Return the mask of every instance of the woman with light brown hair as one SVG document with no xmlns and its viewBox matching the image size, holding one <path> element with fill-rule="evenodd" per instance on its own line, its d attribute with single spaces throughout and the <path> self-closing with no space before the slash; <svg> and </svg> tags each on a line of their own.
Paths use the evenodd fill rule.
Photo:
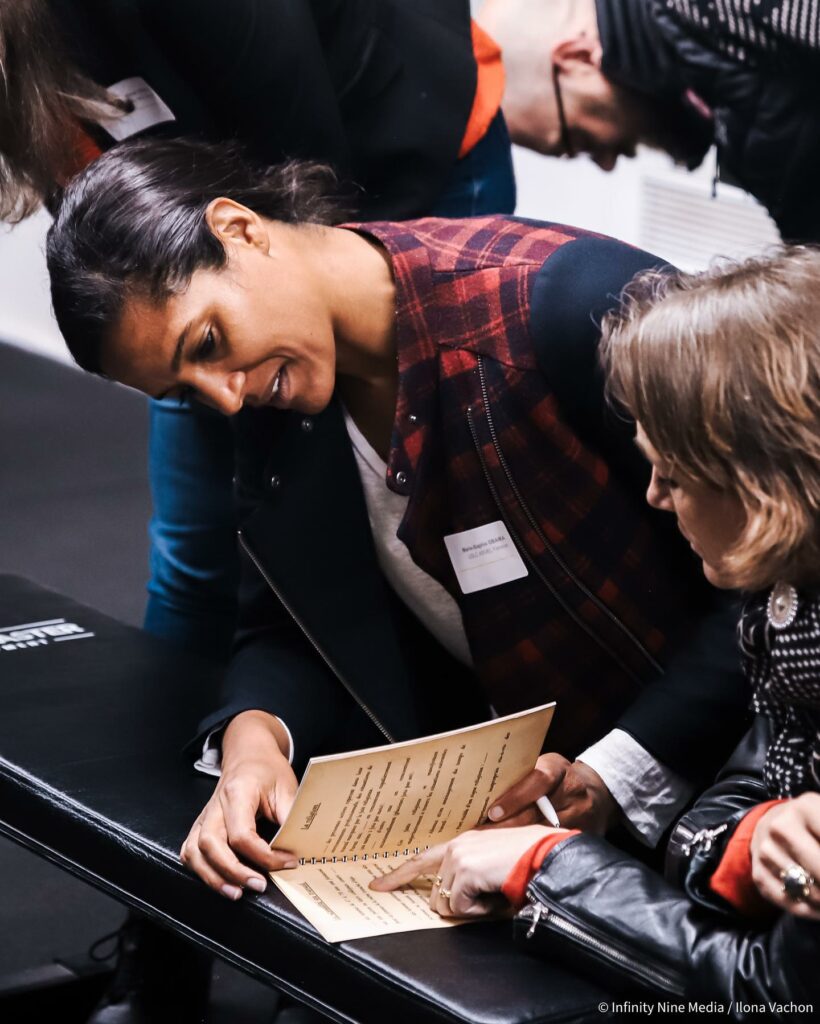
<svg viewBox="0 0 820 1024">
<path fill-rule="evenodd" d="M 776 580 L 810 584 L 820 582 L 820 428 L 820 251 L 798 247 L 700 275 L 644 278 L 635 284 L 635 298 L 609 327 L 603 351 L 612 396 L 640 423 L 639 443 L 654 464 L 729 497 L 744 525 L 722 556 L 717 577 L 706 563 L 705 573 L 715 585 L 749 591 L 762 590 Z"/>
<path fill-rule="evenodd" d="M 820 251 L 792 247 L 770 256 L 693 275 L 648 274 L 632 283 L 629 300 L 605 325 L 601 351 L 613 403 L 637 422 L 636 442 L 653 467 L 647 498 L 651 506 L 672 512 L 713 586 L 747 592 L 738 635 L 755 718 L 752 728 L 715 783 L 675 825 L 667 847 L 666 880 L 596 836 L 540 826 L 472 832 L 426 852 L 382 881 L 378 888 L 396 888 L 421 872 L 437 874 L 432 905 L 445 916 L 478 916 L 498 906 L 497 892 L 520 908 L 518 933 L 530 945 L 620 988 L 647 990 L 657 996 L 722 1001 L 722 1011 L 738 1019 L 764 1009 L 776 1018 L 809 1019 L 820 1001 L 820 555 Z"/>
</svg>

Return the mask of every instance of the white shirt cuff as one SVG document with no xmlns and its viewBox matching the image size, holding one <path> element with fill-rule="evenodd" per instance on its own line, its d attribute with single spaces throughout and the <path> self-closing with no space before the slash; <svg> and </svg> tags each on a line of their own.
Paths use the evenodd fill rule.
<svg viewBox="0 0 820 1024">
<path fill-rule="evenodd" d="M 221 773 L 221 736 L 226 725 L 221 725 L 208 733 L 204 740 L 201 754 L 199 758 L 194 764 L 194 768 L 204 774 L 219 777 Z M 278 720 L 286 733 L 288 745 L 287 757 L 290 764 L 293 765 L 294 745 L 292 735 L 286 723 L 280 717 Z"/>
<path fill-rule="evenodd" d="M 627 732 L 615 728 L 602 739 L 579 755 L 578 759 L 597 772 L 621 809 L 627 825 L 640 841 L 651 847 L 656 846 L 663 834 L 689 800 L 694 790 L 692 785 L 656 759 Z"/>
</svg>

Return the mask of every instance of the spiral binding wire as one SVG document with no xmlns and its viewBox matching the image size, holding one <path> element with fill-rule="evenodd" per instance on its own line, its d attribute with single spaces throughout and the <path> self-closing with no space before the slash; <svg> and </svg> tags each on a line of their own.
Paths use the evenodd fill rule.
<svg viewBox="0 0 820 1024">
<path fill-rule="evenodd" d="M 300 858 L 298 862 L 301 867 L 307 864 L 313 865 L 330 863 L 335 864 L 339 862 L 346 863 L 350 860 L 353 864 L 360 860 L 365 861 L 369 859 L 376 860 L 381 859 L 388 859 L 391 857 L 407 856 L 411 853 L 417 855 L 425 850 L 429 849 L 429 845 L 424 847 L 407 848 L 403 851 L 397 850 L 391 853 L 386 851 L 381 854 L 375 852 L 371 854 L 353 855 L 350 856 L 344 855 L 340 858 L 334 856 L 330 858 L 325 857 L 308 859 L 304 858 Z"/>
</svg>

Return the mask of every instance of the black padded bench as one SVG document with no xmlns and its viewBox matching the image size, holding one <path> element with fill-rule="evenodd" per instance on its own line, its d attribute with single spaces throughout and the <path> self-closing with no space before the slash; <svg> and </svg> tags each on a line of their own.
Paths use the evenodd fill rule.
<svg viewBox="0 0 820 1024">
<path fill-rule="evenodd" d="M 338 1021 L 389 1024 L 599 1021 L 603 991 L 513 947 L 510 923 L 472 925 L 450 930 L 408 933 L 335 945 L 326 944 L 272 886 L 264 896 L 247 895 L 236 905 L 216 896 L 183 869 L 176 854 L 189 825 L 212 789 L 212 780 L 196 776 L 179 753 L 200 713 L 212 702 L 215 683 L 207 667 L 142 633 L 17 576 L 0 576 L 0 832 L 127 905 L 134 907 L 251 975 L 278 987 Z"/>
</svg>

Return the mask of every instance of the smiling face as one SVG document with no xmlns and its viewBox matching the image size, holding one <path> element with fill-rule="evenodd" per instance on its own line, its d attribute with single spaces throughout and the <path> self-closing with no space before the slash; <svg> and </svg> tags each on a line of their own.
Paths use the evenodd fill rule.
<svg viewBox="0 0 820 1024">
<path fill-rule="evenodd" d="M 730 590 L 735 584 L 722 567 L 723 559 L 738 539 L 746 523 L 746 514 L 739 497 L 732 492 L 719 490 L 708 484 L 674 473 L 671 466 L 654 447 L 638 423 L 636 442 L 652 466 L 652 475 L 646 497 L 650 506 L 675 513 L 679 529 L 703 564 L 704 575 L 714 586 Z"/>
<path fill-rule="evenodd" d="M 106 344 L 101 367 L 106 375 L 153 397 L 191 396 L 229 416 L 239 411 L 244 403 L 255 406 L 270 405 L 316 414 L 329 403 L 335 383 L 336 349 L 331 315 L 310 260 L 303 255 L 298 228 L 262 221 L 226 200 L 218 201 L 226 205 L 209 212 L 209 222 L 226 246 L 229 264 L 222 270 L 196 270 L 185 290 L 158 303 L 136 295 L 128 300 Z"/>
</svg>

